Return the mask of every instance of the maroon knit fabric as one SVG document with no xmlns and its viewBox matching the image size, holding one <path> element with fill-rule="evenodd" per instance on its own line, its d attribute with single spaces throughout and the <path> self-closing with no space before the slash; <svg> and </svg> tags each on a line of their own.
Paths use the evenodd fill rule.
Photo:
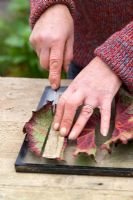
<svg viewBox="0 0 133 200">
<path fill-rule="evenodd" d="M 74 61 L 80 65 L 80 66 L 85 67 L 96 55 L 102 58 L 103 61 L 120 77 L 123 82 L 127 87 L 132 94 L 133 92 L 133 0 L 30 0 L 31 5 L 31 9 L 30 22 L 33 29 L 34 25 L 43 12 L 52 5 L 60 3 L 60 4 L 64 4 L 67 6 L 74 17 L 75 27 L 74 57 Z"/>
</svg>

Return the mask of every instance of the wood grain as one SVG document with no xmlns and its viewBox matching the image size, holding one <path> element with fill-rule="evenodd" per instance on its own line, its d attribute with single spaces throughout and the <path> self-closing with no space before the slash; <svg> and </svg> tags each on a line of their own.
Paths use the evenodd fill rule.
<svg viewBox="0 0 133 200">
<path fill-rule="evenodd" d="M 80 199 L 87 200 L 89 199 L 94 200 L 98 199 L 103 200 L 121 200 L 133 200 L 133 179 L 131 178 L 108 177 L 86 176 L 55 175 L 41 174 L 34 174 L 16 173 L 14 167 L 14 163 L 23 140 L 24 136 L 22 130 L 24 123 L 28 120 L 31 115 L 31 111 L 36 109 L 37 104 L 40 97 L 45 86 L 48 85 L 48 81 L 39 79 L 0 78 L 0 200 L 40 200 L 44 199 L 49 200 L 61 200 L 59 199 L 68 200 L 82 200 Z M 68 81 L 63 81 L 63 85 L 68 84 Z"/>
</svg>

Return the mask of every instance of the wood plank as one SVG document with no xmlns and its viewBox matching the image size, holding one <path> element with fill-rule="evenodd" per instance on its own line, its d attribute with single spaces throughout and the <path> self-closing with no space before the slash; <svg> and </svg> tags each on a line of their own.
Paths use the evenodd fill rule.
<svg viewBox="0 0 133 200">
<path fill-rule="evenodd" d="M 31 111 L 36 109 L 39 100 L 45 87 L 49 85 L 49 81 L 45 79 L 39 79 L 13 78 L 0 78 L 0 104 L 0 109 L 1 107 L 0 114 L 0 121 L 5 121 L 3 122 L 11 121 L 20 122 L 24 122 L 28 120 L 31 115 Z M 64 85 L 68 85 L 69 81 L 64 80 L 62 83 Z"/>
<path fill-rule="evenodd" d="M 76 189 L 74 188 L 97 190 L 104 190 L 111 191 L 109 190 L 120 191 L 128 191 L 133 192 L 132 183 L 133 185 L 133 179 L 131 178 L 110 177 L 106 177 L 88 176 L 67 175 L 58 175 L 44 174 L 16 173 L 14 167 L 15 158 L 15 154 L 5 154 L 4 156 L 0 155 L 1 170 L 0 171 L 0 185 L 11 186 L 21 186 L 42 187 L 48 187 L 52 188 L 56 187 L 61 189 L 63 190 L 67 188 L 71 188 Z"/>
<path fill-rule="evenodd" d="M 77 199 L 81 199 L 88 200 L 89 196 L 93 200 L 99 199 L 102 200 L 113 200 L 111 199 L 120 200 L 133 200 L 133 179 L 131 178 L 108 177 L 86 176 L 57 175 L 43 174 L 34 174 L 16 173 L 14 167 L 14 163 L 15 161 L 24 136 L 22 132 L 22 128 L 24 124 L 29 118 L 31 114 L 31 110 L 34 110 L 45 86 L 48 85 L 48 81 L 39 79 L 31 79 L 9 78 L 0 78 L 0 119 L 0 186 L 0 200 L 28 200 L 32 199 L 33 200 L 37 199 L 40 200 L 44 199 L 51 200 L 62 199 L 66 200 Z M 70 83 L 67 81 L 63 81 L 64 85 Z"/>
<path fill-rule="evenodd" d="M 41 155 L 45 158 L 55 159 L 62 158 L 62 155 L 61 155 L 63 147 L 65 141 L 64 137 L 60 136 L 58 131 L 54 131 L 53 128 L 51 128 L 49 134 L 48 133 L 48 138 L 45 146 L 43 155 Z"/>
<path fill-rule="evenodd" d="M 20 147 L 22 144 L 24 137 L 24 135 L 22 131 L 24 124 L 24 122 L 0 122 L 0 155 L 2 154 L 9 153 L 11 154 L 12 153 L 17 155 L 18 151 L 19 151 Z"/>
<path fill-rule="evenodd" d="M 67 189 L 63 190 L 57 187 L 56 188 L 42 187 L 43 188 L 37 187 L 16 187 L 16 189 L 13 187 L 0 187 L 0 199 L 3 200 L 3 199 L 10 200 L 31 200 L 29 199 L 36 200 L 40 200 L 44 199 L 51 200 L 71 200 L 75 199 L 78 200 L 85 199 L 83 200 L 88 200 L 89 197 L 91 197 L 91 200 L 101 199 L 104 200 L 113 200 L 111 199 L 118 200 L 131 200 L 133 199 L 133 195 L 132 192 L 110 191 L 102 190 L 90 190 L 89 188 L 85 189 L 78 188 L 76 189 Z"/>
</svg>

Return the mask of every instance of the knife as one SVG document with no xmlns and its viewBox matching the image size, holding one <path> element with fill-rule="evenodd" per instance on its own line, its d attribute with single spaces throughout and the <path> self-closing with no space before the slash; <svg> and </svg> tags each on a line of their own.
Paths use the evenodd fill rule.
<svg viewBox="0 0 133 200">
<path fill-rule="evenodd" d="M 60 97 L 64 91 L 65 91 L 66 87 L 60 87 L 59 89 L 55 90 L 54 90 L 49 86 L 47 86 L 44 91 L 37 107 L 37 110 L 41 108 L 43 104 L 44 106 L 48 101 L 52 102 L 53 106 L 53 113 L 55 113 L 56 107 L 57 104 Z"/>
<path fill-rule="evenodd" d="M 60 88 L 56 90 L 51 89 L 52 101 L 53 101 L 52 106 L 53 104 L 53 112 L 55 115 L 56 107 L 56 106 L 62 93 L 61 88 Z"/>
</svg>

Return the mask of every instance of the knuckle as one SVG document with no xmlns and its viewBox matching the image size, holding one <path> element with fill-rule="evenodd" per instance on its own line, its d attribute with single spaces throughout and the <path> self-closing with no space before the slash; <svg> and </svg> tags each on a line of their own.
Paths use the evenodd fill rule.
<svg viewBox="0 0 133 200">
<path fill-rule="evenodd" d="M 72 110 L 75 109 L 76 103 L 69 100 L 67 100 L 66 103 L 67 110 L 68 109 Z"/>
<path fill-rule="evenodd" d="M 43 33 L 38 33 L 40 34 L 32 34 L 30 37 L 30 42 L 33 43 L 37 43 L 41 44 L 44 43 L 45 39 L 46 41 L 45 36 Z"/>
<path fill-rule="evenodd" d="M 53 46 L 54 46 L 62 42 L 63 41 L 62 36 L 58 35 L 51 35 L 50 39 L 52 47 Z"/>
<path fill-rule="evenodd" d="M 40 44 L 44 42 L 45 36 L 44 35 L 40 33 L 40 34 L 37 35 L 35 39 L 35 41 L 40 43 Z"/>
<path fill-rule="evenodd" d="M 52 47 L 53 42 L 55 44 L 57 44 L 54 40 L 53 36 L 51 34 L 47 33 L 43 33 L 41 36 L 40 34 L 41 38 L 39 38 L 46 42 Z"/>
<path fill-rule="evenodd" d="M 61 58 L 50 58 L 50 66 L 53 66 L 53 68 L 59 68 L 59 66 L 61 62 Z"/>
<path fill-rule="evenodd" d="M 100 109 L 101 111 L 106 112 L 107 112 L 107 113 L 111 111 L 111 101 L 107 100 L 109 101 L 105 101 L 101 104 Z"/>
<path fill-rule="evenodd" d="M 72 122 L 73 121 L 69 118 L 65 118 L 62 123 L 62 126 L 66 125 L 70 125 Z"/>
<path fill-rule="evenodd" d="M 29 42 L 32 44 L 36 43 L 35 42 L 35 37 L 31 34 L 29 38 Z"/>
<path fill-rule="evenodd" d="M 60 42 L 60 39 L 58 38 L 51 38 L 51 46 L 55 46 L 56 45 Z"/>
<path fill-rule="evenodd" d="M 104 96 L 103 94 L 103 101 L 106 105 L 106 103 L 110 103 L 111 105 L 112 99 L 112 95 L 110 94 Z"/>
<path fill-rule="evenodd" d="M 74 93 L 78 91 L 77 82 L 75 81 L 73 81 L 73 84 L 70 84 L 69 88 L 72 92 L 74 96 Z M 78 99 L 73 97 L 75 102 L 78 102 Z M 83 94 L 79 94 L 79 98 L 81 95 Z"/>
<path fill-rule="evenodd" d="M 89 112 L 88 114 L 88 111 L 82 111 L 82 113 L 81 113 L 83 118 L 87 120 L 91 113 Z"/>
<path fill-rule="evenodd" d="M 51 69 L 49 76 L 49 80 L 50 78 L 51 82 L 53 82 L 57 81 L 59 77 L 59 73 L 56 72 L 58 71 L 52 70 Z"/>
<path fill-rule="evenodd" d="M 102 112 L 106 114 L 108 114 L 112 111 L 109 110 L 111 109 L 106 107 L 102 107 L 100 108 L 101 112 Z"/>
</svg>

